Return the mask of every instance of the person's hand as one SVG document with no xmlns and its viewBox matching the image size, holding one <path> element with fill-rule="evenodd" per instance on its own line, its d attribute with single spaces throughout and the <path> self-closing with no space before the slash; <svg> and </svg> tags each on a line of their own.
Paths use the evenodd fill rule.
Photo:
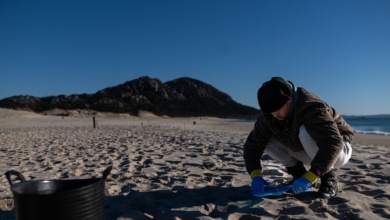
<svg viewBox="0 0 390 220">
<path fill-rule="evenodd" d="M 311 189 L 313 185 L 312 184 L 310 181 L 303 177 L 301 177 L 297 179 L 293 182 L 292 188 L 294 193 L 297 194 L 302 192 L 306 192 L 310 189 Z"/>
<path fill-rule="evenodd" d="M 264 192 L 264 185 L 269 185 L 269 183 L 263 179 L 261 170 L 253 170 L 251 174 L 252 181 L 251 186 L 251 191 L 252 195 L 258 194 Z"/>
<path fill-rule="evenodd" d="M 293 192 L 296 194 L 303 192 L 307 192 L 308 191 L 312 188 L 314 183 L 318 180 L 318 176 L 313 173 L 314 172 L 308 171 L 307 171 L 303 176 L 295 180 L 292 185 Z"/>
<path fill-rule="evenodd" d="M 264 191 L 264 186 L 266 182 L 262 177 L 256 176 L 252 179 L 251 189 L 252 195 L 259 194 L 259 193 L 263 193 Z"/>
</svg>

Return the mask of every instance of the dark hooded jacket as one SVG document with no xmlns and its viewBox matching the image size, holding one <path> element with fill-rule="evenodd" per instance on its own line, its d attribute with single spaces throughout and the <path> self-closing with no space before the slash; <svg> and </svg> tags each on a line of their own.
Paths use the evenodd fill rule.
<svg viewBox="0 0 390 220">
<path fill-rule="evenodd" d="M 275 138 L 284 145 L 294 151 L 302 151 L 303 147 L 298 137 L 300 126 L 304 124 L 307 131 L 317 144 L 319 149 L 315 157 L 311 163 L 311 168 L 317 171 L 317 175 L 321 175 L 327 173 L 333 166 L 337 159 L 340 152 L 344 146 L 343 141 L 351 141 L 354 134 L 352 129 L 345 121 L 341 115 L 314 94 L 298 86 L 293 102 L 289 116 L 284 120 L 280 121 L 275 118 L 269 113 L 261 111 L 257 120 L 244 145 L 244 158 L 246 169 L 249 174 L 256 169 L 262 170 L 260 160 L 264 152 L 266 146 L 271 137 Z"/>
</svg>

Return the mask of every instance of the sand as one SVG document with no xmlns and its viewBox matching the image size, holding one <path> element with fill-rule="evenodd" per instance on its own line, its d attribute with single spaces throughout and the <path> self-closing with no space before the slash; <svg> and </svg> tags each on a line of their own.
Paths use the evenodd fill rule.
<svg viewBox="0 0 390 220">
<path fill-rule="evenodd" d="M 261 198 L 253 197 L 247 194 L 250 189 L 250 179 L 245 170 L 242 152 L 244 142 L 253 124 L 208 117 L 190 118 L 180 118 L 158 117 L 150 113 L 142 112 L 137 116 L 98 113 L 91 111 L 68 111 L 56 110 L 43 115 L 30 112 L 0 109 L 0 220 L 15 219 L 12 190 L 4 174 L 7 170 L 16 170 L 23 174 L 26 180 L 63 179 L 82 179 L 102 176 L 102 171 L 109 166 L 114 166 L 106 181 L 105 218 L 109 220 L 114 219 L 227 219 L 231 220 L 246 219 L 390 219 L 390 165 L 389 136 L 366 135 L 358 134 L 353 142 L 353 157 L 345 167 L 337 170 L 340 190 L 339 195 L 331 199 L 316 198 L 315 189 L 309 192 L 296 195 L 290 192 L 278 196 Z M 266 156 L 264 163 L 265 178 L 275 183 L 283 183 L 291 178 L 286 172 L 285 168 Z M 93 117 L 95 117 L 95 129 L 93 125 Z"/>
</svg>

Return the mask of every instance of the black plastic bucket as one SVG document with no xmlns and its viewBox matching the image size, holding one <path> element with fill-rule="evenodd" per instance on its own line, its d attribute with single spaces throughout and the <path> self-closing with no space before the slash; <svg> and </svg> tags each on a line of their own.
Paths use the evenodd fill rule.
<svg viewBox="0 0 390 220">
<path fill-rule="evenodd" d="M 103 178 L 80 179 L 64 180 L 42 180 L 26 181 L 22 174 L 13 170 L 6 172 L 6 176 L 10 184 L 13 193 L 16 218 L 18 220 L 31 220 L 36 219 L 49 220 L 104 220 L 104 214 L 105 180 L 109 174 L 112 167 L 108 167 L 103 173 Z M 20 179 L 20 183 L 13 183 L 11 178 L 14 175 Z"/>
</svg>

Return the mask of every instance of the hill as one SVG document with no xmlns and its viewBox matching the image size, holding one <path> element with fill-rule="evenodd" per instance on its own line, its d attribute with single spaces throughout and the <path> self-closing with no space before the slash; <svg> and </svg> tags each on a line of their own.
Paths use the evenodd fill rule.
<svg viewBox="0 0 390 220">
<path fill-rule="evenodd" d="M 202 116 L 212 116 L 226 118 L 244 118 L 248 119 L 257 117 L 259 110 L 254 108 L 237 103 L 228 95 L 220 91 L 208 84 L 198 80 L 186 77 L 180 78 L 163 83 L 158 79 L 145 76 L 113 87 L 109 87 L 101 90 L 93 94 L 81 94 L 50 96 L 41 98 L 27 95 L 23 96 L 14 96 L 0 100 L 0 107 L 16 109 L 30 110 L 36 112 L 41 112 L 53 109 L 88 109 L 106 112 L 137 114 L 138 111 L 143 110 L 150 111 L 157 115 L 165 115 L 173 117 Z"/>
</svg>

